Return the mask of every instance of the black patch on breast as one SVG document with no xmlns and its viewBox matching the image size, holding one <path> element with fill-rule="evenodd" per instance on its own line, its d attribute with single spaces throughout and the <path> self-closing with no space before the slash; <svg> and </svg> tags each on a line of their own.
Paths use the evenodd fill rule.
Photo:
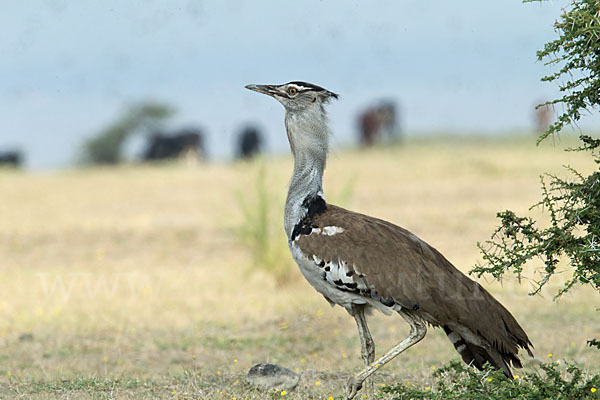
<svg viewBox="0 0 600 400">
<path fill-rule="evenodd" d="M 303 225 L 299 227 L 299 229 L 296 229 L 296 227 L 298 227 L 298 225 L 296 225 L 292 236 L 292 240 L 293 240 L 295 235 L 296 236 L 303 234 L 303 235 L 307 235 L 311 233 L 312 232 L 312 228 L 311 226 Z"/>
<path fill-rule="evenodd" d="M 317 195 L 318 196 L 310 196 L 305 199 L 301 205 L 307 209 L 306 215 L 294 226 L 290 240 L 293 241 L 300 235 L 307 235 L 311 233 L 313 228 L 317 226 L 313 222 L 314 218 L 327 210 L 327 206 L 325 201 L 322 197 Z"/>
<path fill-rule="evenodd" d="M 307 211 L 307 216 L 312 218 L 313 217 L 322 214 L 327 209 L 325 200 L 320 196 L 316 196 L 310 197 L 305 198 L 302 204 L 303 207 L 307 208 L 308 212 Z"/>
</svg>

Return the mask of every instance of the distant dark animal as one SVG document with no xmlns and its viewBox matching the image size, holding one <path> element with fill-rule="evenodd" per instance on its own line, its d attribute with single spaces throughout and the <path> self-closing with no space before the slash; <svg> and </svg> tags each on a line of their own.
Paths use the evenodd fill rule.
<svg viewBox="0 0 600 400">
<path fill-rule="evenodd" d="M 548 130 L 552 122 L 553 118 L 553 110 L 551 105 L 544 105 L 536 108 L 534 116 L 535 124 L 536 129 L 537 133 L 542 133 Z"/>
<path fill-rule="evenodd" d="M 193 155 L 197 158 L 204 158 L 204 145 L 202 133 L 198 130 L 186 129 L 174 134 L 162 134 L 158 133 L 151 136 L 148 143 L 147 148 L 143 156 L 144 161 L 153 161 L 171 159 L 180 157 Z"/>
<path fill-rule="evenodd" d="M 236 157 L 239 159 L 248 159 L 253 157 L 261 153 L 262 149 L 262 135 L 258 129 L 254 127 L 249 126 L 244 129 L 238 136 L 237 144 Z"/>
<path fill-rule="evenodd" d="M 23 157 L 21 151 L 6 151 L 4 152 L 0 152 L 0 166 L 11 166 L 17 168 L 21 167 L 23 162 Z"/>
<path fill-rule="evenodd" d="M 379 140 L 386 134 L 391 138 L 395 136 L 398 132 L 396 107 L 394 103 L 389 101 L 385 101 L 380 103 L 380 104 L 369 108 L 360 114 L 358 119 L 360 135 L 360 143 L 363 145 L 368 146 L 372 145 Z"/>
</svg>

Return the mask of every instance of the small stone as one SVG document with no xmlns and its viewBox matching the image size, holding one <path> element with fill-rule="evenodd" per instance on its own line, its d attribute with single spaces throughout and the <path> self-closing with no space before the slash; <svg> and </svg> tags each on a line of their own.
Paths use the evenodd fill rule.
<svg viewBox="0 0 600 400">
<path fill-rule="evenodd" d="M 34 338 L 32 333 L 23 333 L 19 335 L 19 341 L 22 342 L 33 341 Z"/>
<path fill-rule="evenodd" d="M 300 375 L 288 369 L 275 364 L 266 363 L 262 363 L 254 366 L 250 369 L 247 375 L 247 381 L 251 384 L 266 389 L 291 390 L 295 388 L 299 382 Z"/>
</svg>

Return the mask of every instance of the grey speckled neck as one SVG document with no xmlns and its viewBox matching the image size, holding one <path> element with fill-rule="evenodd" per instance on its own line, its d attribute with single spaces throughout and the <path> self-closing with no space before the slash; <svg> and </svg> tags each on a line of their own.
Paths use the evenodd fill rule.
<svg viewBox="0 0 600 400">
<path fill-rule="evenodd" d="M 291 149 L 294 156 L 294 169 L 288 192 L 285 208 L 284 221 L 286 234 L 290 239 L 294 226 L 304 217 L 306 210 L 302 203 L 306 197 L 311 196 L 322 195 L 322 178 L 326 163 L 330 133 L 326 113 L 321 105 L 317 105 L 313 108 L 299 113 L 287 110 L 285 118 L 286 128 Z"/>
</svg>

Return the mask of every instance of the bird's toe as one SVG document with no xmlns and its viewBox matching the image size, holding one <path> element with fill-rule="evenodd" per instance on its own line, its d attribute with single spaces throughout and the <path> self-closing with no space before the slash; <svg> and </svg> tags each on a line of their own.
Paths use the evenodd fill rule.
<svg viewBox="0 0 600 400">
<path fill-rule="evenodd" d="M 347 394 L 345 400 L 350 400 L 354 398 L 358 392 L 362 387 L 362 382 L 356 382 L 353 376 L 348 382 L 347 389 Z"/>
</svg>

